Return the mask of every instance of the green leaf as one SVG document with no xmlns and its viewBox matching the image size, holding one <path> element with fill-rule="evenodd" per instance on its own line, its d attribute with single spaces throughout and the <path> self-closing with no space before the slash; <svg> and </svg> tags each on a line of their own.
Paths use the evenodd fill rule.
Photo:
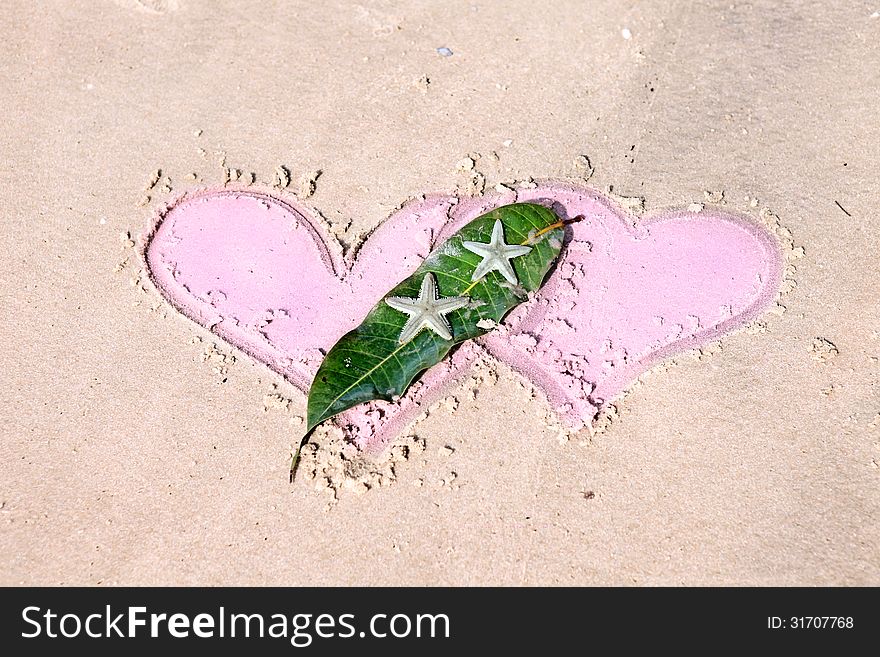
<svg viewBox="0 0 880 657">
<path fill-rule="evenodd" d="M 527 299 L 527 293 L 538 289 L 559 253 L 563 242 L 563 223 L 553 211 L 540 205 L 522 203 L 500 207 L 470 222 L 429 255 L 415 273 L 391 290 L 370 312 L 359 327 L 343 336 L 326 355 L 315 377 L 308 395 L 307 434 L 319 423 L 358 404 L 377 399 L 390 400 L 403 394 L 418 374 L 443 359 L 456 344 L 485 334 L 513 308 Z M 512 264 L 517 284 L 511 284 L 499 270 L 492 270 L 476 281 L 471 280 L 483 257 L 465 247 L 464 242 L 490 243 L 496 221 L 501 222 L 506 245 L 531 246 L 530 252 L 498 260 Z M 411 339 L 401 343 L 401 334 L 414 311 L 406 310 L 431 293 L 432 277 L 441 302 L 439 307 L 451 333 L 450 340 L 443 337 L 443 326 L 421 328 Z M 441 301 L 464 296 L 467 304 L 460 307 L 465 301 Z"/>
</svg>

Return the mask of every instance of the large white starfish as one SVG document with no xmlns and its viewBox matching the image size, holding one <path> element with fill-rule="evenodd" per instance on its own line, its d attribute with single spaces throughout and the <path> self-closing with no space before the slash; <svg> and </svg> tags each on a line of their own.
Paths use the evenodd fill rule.
<svg viewBox="0 0 880 657">
<path fill-rule="evenodd" d="M 518 245 L 507 245 L 504 241 L 503 225 L 499 219 L 494 224 L 490 243 L 463 241 L 462 245 L 468 250 L 479 255 L 483 258 L 473 273 L 471 280 L 475 282 L 494 270 L 500 272 L 509 283 L 516 285 L 518 280 L 510 259 L 516 257 L 527 254 L 531 251 L 531 247 Z"/>
<path fill-rule="evenodd" d="M 446 340 L 452 340 L 451 328 L 444 315 L 452 311 L 466 306 L 469 302 L 468 297 L 458 297 L 438 298 L 434 274 L 429 272 L 423 279 L 418 298 L 390 297 L 386 299 L 386 303 L 393 308 L 410 315 L 399 336 L 399 343 L 406 343 L 414 337 L 424 328 L 429 328 Z"/>
</svg>

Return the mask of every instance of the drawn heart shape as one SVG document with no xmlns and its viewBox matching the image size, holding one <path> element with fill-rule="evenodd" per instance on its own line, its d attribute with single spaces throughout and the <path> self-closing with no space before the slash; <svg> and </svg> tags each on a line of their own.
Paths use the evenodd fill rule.
<svg viewBox="0 0 880 657">
<path fill-rule="evenodd" d="M 522 200 L 550 204 L 565 217 L 584 215 L 587 220 L 571 225 L 561 260 L 539 293 L 508 316 L 502 326 L 477 341 L 464 344 L 442 363 L 430 369 L 396 402 L 373 402 L 349 410 L 334 420 L 361 449 L 378 450 L 467 374 L 472 363 L 487 352 L 533 381 L 568 427 L 580 429 L 646 369 L 677 352 L 695 348 L 757 317 L 775 296 L 781 280 L 782 263 L 777 244 L 769 232 L 745 218 L 713 210 L 694 212 L 675 211 L 637 220 L 594 189 L 563 183 L 548 183 L 529 189 L 479 199 L 432 195 L 407 203 L 367 237 L 359 250 L 345 258 L 336 240 L 328 237 L 322 222 L 300 203 L 252 189 L 205 190 L 184 195 L 160 211 L 142 243 L 145 262 L 152 283 L 180 312 L 285 377 L 305 394 L 324 354 L 341 335 L 355 327 L 384 293 L 412 273 L 433 248 L 466 223 L 493 207 Z"/>
</svg>

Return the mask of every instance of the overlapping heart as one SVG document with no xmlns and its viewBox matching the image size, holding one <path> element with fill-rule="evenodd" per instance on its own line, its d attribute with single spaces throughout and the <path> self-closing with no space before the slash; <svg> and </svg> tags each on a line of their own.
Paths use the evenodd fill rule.
<svg viewBox="0 0 880 657">
<path fill-rule="evenodd" d="M 145 265 L 156 288 L 181 312 L 277 372 L 305 393 L 324 353 L 342 335 L 356 326 L 384 293 L 412 273 L 433 248 L 461 226 L 492 207 L 522 200 L 550 204 L 563 216 L 585 215 L 586 220 L 568 227 L 567 244 L 557 266 L 540 292 L 506 318 L 503 326 L 475 342 L 465 343 L 447 360 L 425 373 L 398 402 L 372 402 L 344 413 L 335 420 L 361 449 L 378 450 L 465 375 L 475 359 L 486 351 L 525 376 L 543 391 L 562 421 L 572 429 L 581 428 L 649 366 L 680 351 L 695 348 L 755 318 L 775 298 L 783 267 L 777 243 L 769 232 L 746 218 L 714 210 L 675 211 L 637 220 L 591 187 L 549 182 L 534 188 L 478 199 L 433 195 L 406 204 L 371 234 L 356 253 L 347 258 L 308 209 L 297 202 L 253 189 L 204 190 L 188 194 L 169 205 L 157 218 L 144 242 Z"/>
</svg>

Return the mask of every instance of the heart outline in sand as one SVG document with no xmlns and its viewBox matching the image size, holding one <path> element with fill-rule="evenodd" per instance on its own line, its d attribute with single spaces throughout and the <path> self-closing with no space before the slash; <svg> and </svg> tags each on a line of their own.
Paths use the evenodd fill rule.
<svg viewBox="0 0 880 657">
<path fill-rule="evenodd" d="M 775 298 L 783 272 L 778 244 L 767 230 L 743 216 L 715 210 L 665 212 L 636 219 L 596 190 L 584 186 L 550 182 L 516 192 L 460 200 L 452 196 L 429 195 L 405 204 L 362 241 L 357 251 L 346 256 L 318 218 L 298 201 L 251 188 L 206 189 L 182 195 L 157 213 L 140 247 L 146 270 L 156 289 L 180 312 L 286 378 L 305 394 L 325 350 L 347 331 L 355 327 L 383 294 L 413 271 L 434 247 L 470 220 L 496 206 L 523 200 L 551 204 L 563 216 L 585 215 L 587 220 L 569 227 L 566 247 L 556 269 L 535 297 L 512 312 L 498 330 L 461 346 L 445 361 L 426 372 L 398 402 L 373 402 L 347 411 L 334 420 L 361 449 L 378 450 L 467 374 L 473 362 L 487 353 L 511 366 L 543 391 L 559 418 L 571 429 L 582 428 L 646 369 L 674 354 L 700 346 L 756 318 Z"/>
</svg>

